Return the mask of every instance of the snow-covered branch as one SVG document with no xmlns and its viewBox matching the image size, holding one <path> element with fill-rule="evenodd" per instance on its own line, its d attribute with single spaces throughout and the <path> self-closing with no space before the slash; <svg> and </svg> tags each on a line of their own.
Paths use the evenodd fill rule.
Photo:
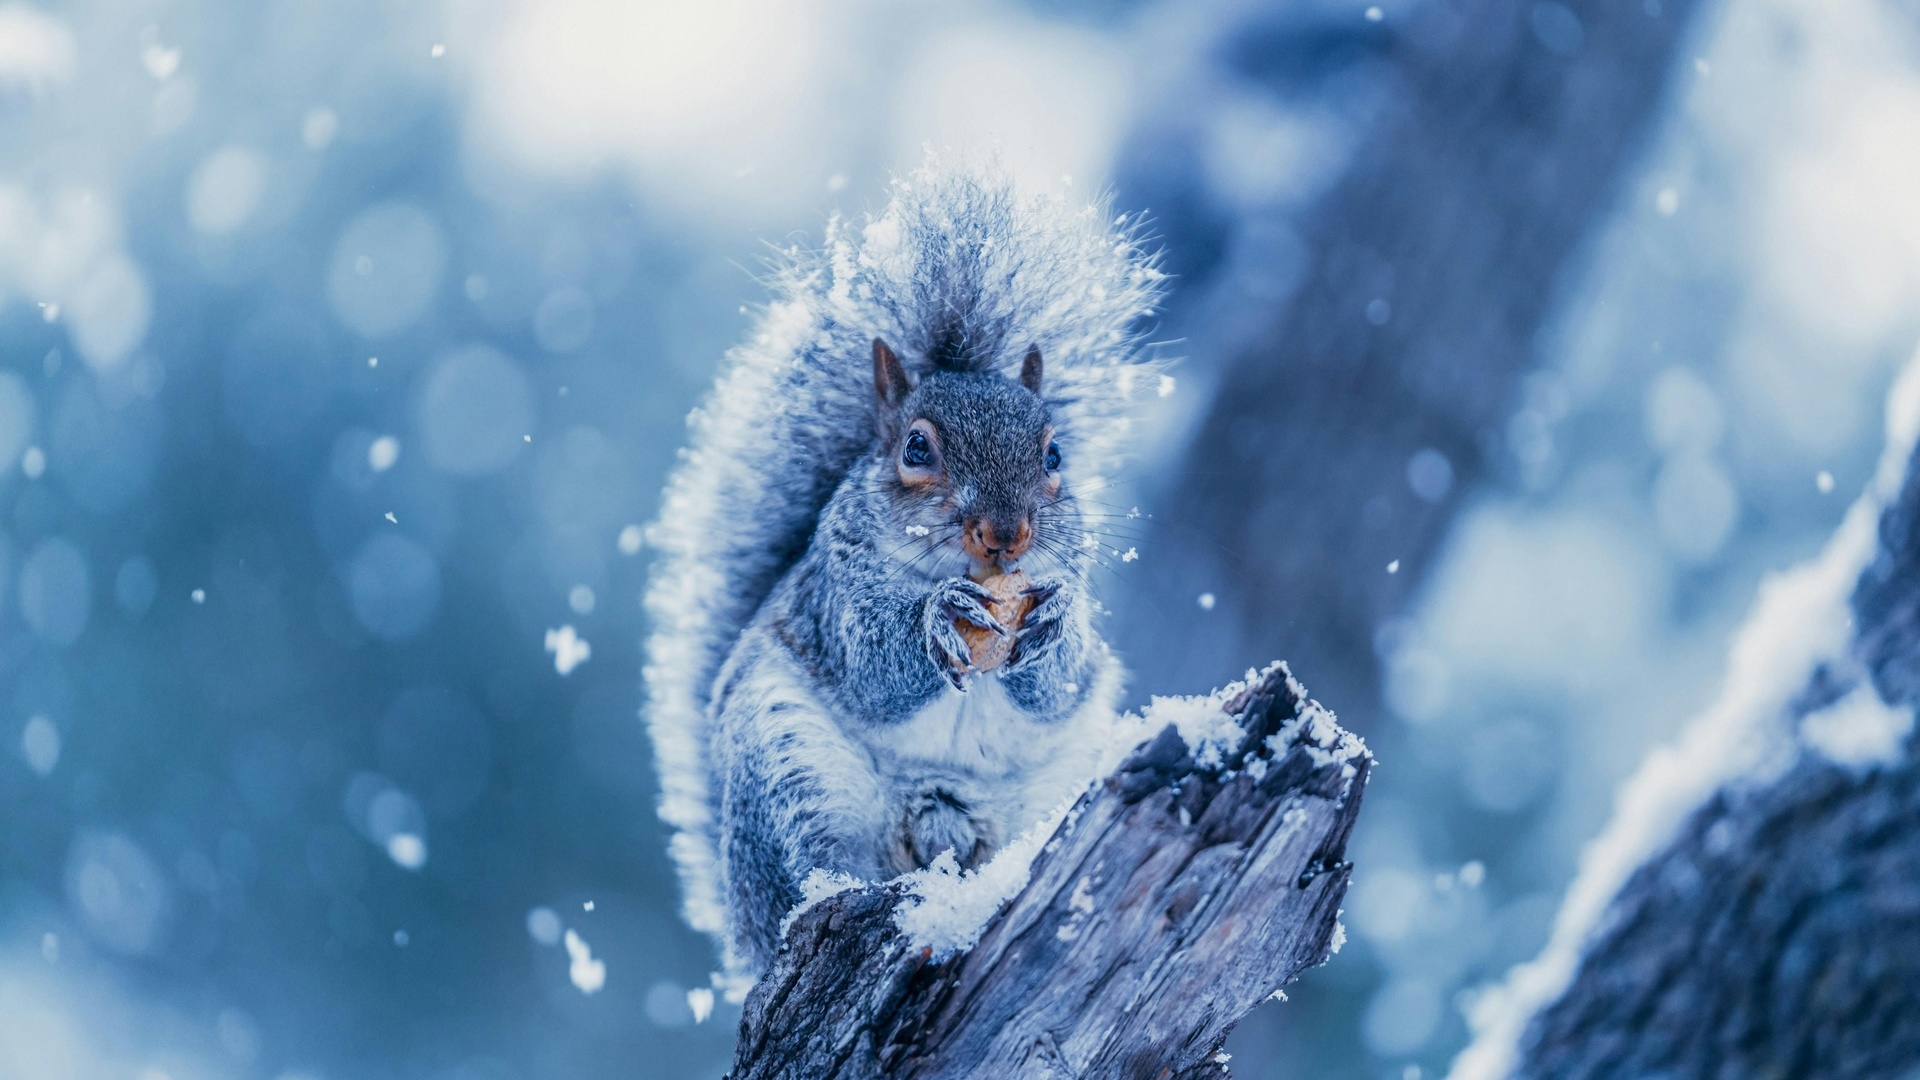
<svg viewBox="0 0 1920 1080">
<path fill-rule="evenodd" d="M 840 891 L 814 903 L 794 919 L 778 961 L 747 999 L 732 1079 L 813 1078 L 1197 1077 L 1226 1075 L 1220 1046 L 1236 1021 L 1307 968 L 1325 961 L 1344 938 L 1336 917 L 1350 877 L 1344 853 L 1371 761 L 1364 747 L 1277 664 L 1250 681 L 1209 698 L 1157 703 L 1146 717 L 1169 723 L 1077 801 L 1035 852 L 1008 851 L 976 875 L 945 874 L 938 865 L 907 880 Z"/>
<path fill-rule="evenodd" d="M 1912 458 L 1920 422 L 1920 360 L 1915 360 L 1888 399 L 1888 445 L 1878 474 L 1819 557 L 1769 581 L 1735 643 L 1722 697 L 1671 744 L 1653 753 L 1623 789 L 1611 824 L 1587 849 L 1546 949 L 1482 999 L 1472 1016 L 1478 1037 L 1455 1063 L 1451 1080 L 1535 1077 L 1904 1076 L 1920 1059 L 1920 776 L 1911 743 L 1920 672 L 1920 479 Z"/>
</svg>

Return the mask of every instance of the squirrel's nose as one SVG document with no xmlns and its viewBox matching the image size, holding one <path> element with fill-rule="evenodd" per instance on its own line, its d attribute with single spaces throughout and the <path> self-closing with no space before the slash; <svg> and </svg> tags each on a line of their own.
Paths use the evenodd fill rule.
<svg viewBox="0 0 1920 1080">
<path fill-rule="evenodd" d="M 983 560 L 1020 558 L 1031 547 L 1033 532 L 1031 519 L 1022 518 L 1015 523 L 997 522 L 982 518 L 968 522 L 964 532 L 963 545 L 972 557 Z"/>
</svg>

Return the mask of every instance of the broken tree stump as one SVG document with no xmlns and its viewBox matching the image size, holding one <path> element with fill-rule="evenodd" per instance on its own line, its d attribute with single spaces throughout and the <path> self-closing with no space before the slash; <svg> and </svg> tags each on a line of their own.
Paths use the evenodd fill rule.
<svg viewBox="0 0 1920 1080">
<path fill-rule="evenodd" d="M 1344 856 L 1372 758 L 1278 663 L 1223 700 L 1240 731 L 1226 743 L 1191 748 L 1172 724 L 1136 748 L 1112 774 L 1086 792 L 1034 858 L 1027 884 L 990 919 L 972 948 L 943 959 L 902 932 L 895 915 L 917 899 L 901 881 L 857 888 L 826 898 L 795 919 L 777 961 L 747 998 L 731 1080 L 909 1078 L 916 1080 L 1065 1077 L 1123 1078 L 1225 1076 L 1219 1048 L 1245 1013 L 1339 948 L 1338 914 L 1351 869 Z"/>
</svg>

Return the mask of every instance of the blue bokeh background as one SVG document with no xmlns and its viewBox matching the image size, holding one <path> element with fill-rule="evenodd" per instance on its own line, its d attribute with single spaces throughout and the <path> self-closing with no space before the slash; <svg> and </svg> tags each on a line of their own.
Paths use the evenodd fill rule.
<svg viewBox="0 0 1920 1080">
<path fill-rule="evenodd" d="M 833 211 L 860 212 L 929 145 L 996 154 L 1029 185 L 1153 213 L 1177 287 L 1159 337 L 1188 358 L 1133 477 L 1147 510 L 1225 362 L 1299 282 L 1298 212 L 1339 179 L 1344 155 L 1394 87 L 1366 42 L 1421 5 L 1320 0 L 1046 0 L 1006 3 L 281 0 L 0 2 L 0 1078 L 149 1080 L 720 1076 L 738 1010 L 695 1024 L 685 991 L 706 984 L 711 954 L 678 920 L 638 703 L 646 524 L 691 408 L 749 317 L 764 243 L 805 242 Z M 1873 465 L 1883 391 L 1920 329 L 1920 79 L 1913 10 L 1890 0 L 1751 0 L 1700 15 L 1648 150 L 1570 277 L 1484 483 L 1460 493 L 1444 455 L 1408 460 L 1413 493 L 1463 506 L 1411 609 L 1378 630 L 1385 708 L 1349 719 L 1384 755 L 1359 838 L 1348 950 L 1235 1035 L 1237 1076 L 1432 1075 L 1464 1041 L 1471 990 L 1533 952 L 1619 778 L 1712 694 L 1728 637 L 1763 574 L 1814 551 Z M 607 973 L 590 996 L 571 979 L 562 929 L 573 929 Z"/>
</svg>

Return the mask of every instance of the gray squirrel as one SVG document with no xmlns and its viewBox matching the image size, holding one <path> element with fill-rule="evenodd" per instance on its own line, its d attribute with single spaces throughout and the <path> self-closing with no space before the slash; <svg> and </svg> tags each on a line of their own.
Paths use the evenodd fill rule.
<svg viewBox="0 0 1920 1080">
<path fill-rule="evenodd" d="M 670 480 L 649 540 L 657 553 L 649 588 L 648 717 L 689 923 L 718 939 L 727 987 L 740 992 L 777 953 L 784 920 L 816 872 L 875 882 L 927 865 L 948 850 L 966 868 L 982 863 L 1087 783 L 1122 684 L 1121 665 L 1097 634 L 1087 579 L 1094 543 L 1077 492 L 1097 489 L 1128 434 L 1132 400 L 1160 384 L 1137 329 L 1158 301 L 1162 277 L 1131 220 L 1048 196 L 1022 196 L 1004 175 L 930 165 L 893 183 L 887 208 L 859 223 L 833 218 L 821 250 L 786 249 L 771 278 L 775 296 L 690 421 L 691 442 Z M 1019 569 L 1030 608 L 1015 628 L 1001 625 L 977 576 Z M 964 628 L 1010 644 L 1004 666 L 974 671 Z"/>
</svg>

